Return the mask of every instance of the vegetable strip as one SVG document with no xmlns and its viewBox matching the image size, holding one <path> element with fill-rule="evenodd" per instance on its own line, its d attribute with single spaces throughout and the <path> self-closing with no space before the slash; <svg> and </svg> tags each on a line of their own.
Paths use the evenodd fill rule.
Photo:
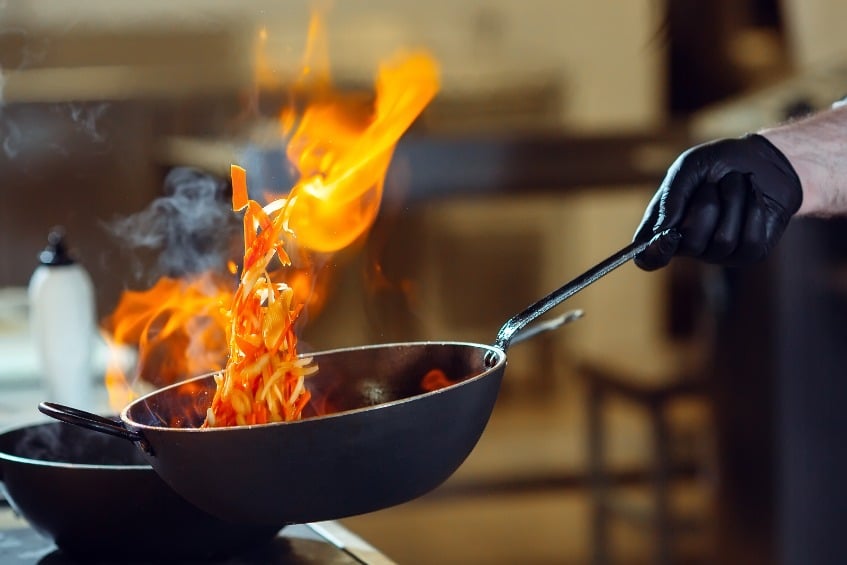
<svg viewBox="0 0 847 565">
<path fill-rule="evenodd" d="M 231 170 L 230 172 L 232 183 L 233 192 L 232 197 L 233 210 L 238 211 L 244 208 L 248 203 L 248 196 L 246 170 L 238 165 L 231 165 Z"/>
<path fill-rule="evenodd" d="M 286 229 L 282 217 L 286 207 L 276 203 L 263 207 L 248 197 L 245 169 L 232 165 L 231 170 L 233 190 L 233 209 L 244 210 L 244 260 L 241 277 L 230 308 L 228 333 L 229 355 L 226 367 L 215 378 L 217 388 L 203 427 L 216 427 L 260 424 L 298 419 L 311 398 L 303 380 L 318 370 L 311 358 L 298 359 L 296 347 L 298 342 L 293 327 L 304 305 L 294 303 L 294 291 L 286 284 L 272 281 L 267 268 L 275 256 L 284 266 L 291 263 L 282 246 L 282 236 Z"/>
</svg>

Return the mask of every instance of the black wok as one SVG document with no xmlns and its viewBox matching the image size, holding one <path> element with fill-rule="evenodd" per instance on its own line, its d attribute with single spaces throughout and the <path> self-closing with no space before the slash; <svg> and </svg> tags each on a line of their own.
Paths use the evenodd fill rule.
<svg viewBox="0 0 847 565">
<path fill-rule="evenodd" d="M 267 542 L 281 529 L 283 525 L 236 524 L 213 517 L 185 501 L 163 482 L 136 448 L 125 441 L 78 427 L 54 422 L 15 427 L 0 433 L 0 476 L 8 502 L 35 530 L 53 541 L 62 552 L 77 558 L 96 559 L 106 558 L 171 560 L 175 559 L 221 557 Z"/>
<path fill-rule="evenodd" d="M 225 428 L 199 429 L 216 388 L 212 375 L 202 376 L 156 391 L 133 402 L 121 412 L 121 425 L 66 407 L 43 402 L 39 408 L 48 415 L 128 439 L 138 444 L 157 473 L 177 492 L 206 512 L 241 523 L 295 523 L 335 519 L 389 507 L 415 498 L 437 487 L 459 467 L 478 441 L 492 412 L 506 364 L 506 350 L 515 334 L 545 312 L 641 252 L 648 244 L 632 244 L 509 320 L 499 332 L 494 345 L 454 342 L 425 342 L 378 345 L 330 351 L 313 355 L 320 372 L 306 380 L 315 399 L 326 399 L 324 414 L 293 422 Z M 435 367 L 443 370 L 456 383 L 430 393 L 421 388 L 422 376 Z"/>
</svg>

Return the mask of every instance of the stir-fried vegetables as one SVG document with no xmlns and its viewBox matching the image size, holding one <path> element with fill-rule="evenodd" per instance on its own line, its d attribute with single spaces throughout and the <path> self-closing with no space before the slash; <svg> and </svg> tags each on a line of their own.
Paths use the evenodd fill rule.
<svg viewBox="0 0 847 565">
<path fill-rule="evenodd" d="M 232 165 L 233 210 L 244 210 L 244 258 L 241 277 L 231 305 L 228 333 L 229 357 L 225 369 L 215 377 L 217 389 L 203 427 L 217 427 L 266 423 L 299 419 L 311 396 L 304 383 L 304 378 L 318 370 L 310 358 L 298 358 L 294 324 L 303 306 L 295 303 L 293 290 L 283 282 L 273 282 L 267 269 L 275 255 L 284 267 L 291 263 L 283 247 L 282 236 L 286 230 L 284 212 L 286 201 L 275 201 L 263 207 L 248 197 L 246 172 L 243 168 Z"/>
</svg>

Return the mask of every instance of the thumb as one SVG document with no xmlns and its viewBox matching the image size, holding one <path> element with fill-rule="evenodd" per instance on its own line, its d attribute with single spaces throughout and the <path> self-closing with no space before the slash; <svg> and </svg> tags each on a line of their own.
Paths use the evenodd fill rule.
<svg viewBox="0 0 847 565">
<path fill-rule="evenodd" d="M 679 246 L 681 239 L 680 233 L 677 230 L 673 229 L 655 235 L 646 249 L 634 258 L 635 264 L 640 268 L 647 271 L 652 271 L 666 266 L 674 256 Z"/>
</svg>

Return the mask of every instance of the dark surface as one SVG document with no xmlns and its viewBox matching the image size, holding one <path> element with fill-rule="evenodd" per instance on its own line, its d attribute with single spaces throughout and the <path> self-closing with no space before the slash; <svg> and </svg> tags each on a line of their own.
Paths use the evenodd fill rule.
<svg viewBox="0 0 847 565">
<path fill-rule="evenodd" d="M 773 537 L 776 511 L 774 467 L 777 439 L 774 434 L 775 411 L 774 402 L 775 387 L 772 321 L 774 309 L 772 278 L 773 263 L 769 261 L 749 268 L 717 271 L 711 281 L 716 319 L 714 353 L 709 382 L 713 396 L 716 440 L 718 452 L 717 462 L 716 507 L 717 563 L 763 565 L 774 563 Z"/>
<path fill-rule="evenodd" d="M 783 565 L 843 563 L 847 550 L 847 537 L 844 533 L 844 521 L 847 514 L 847 411 L 844 407 L 847 396 L 847 284 L 847 221 L 841 219 L 799 221 L 780 249 L 776 272 L 779 309 L 772 343 L 775 359 L 775 434 L 778 439 L 775 479 L 779 517 L 774 529 L 777 550 Z"/>
<path fill-rule="evenodd" d="M 717 559 L 721 563 L 742 563 L 746 565 L 842 563 L 847 551 L 843 525 L 847 510 L 847 442 L 847 413 L 844 409 L 847 387 L 844 372 L 847 360 L 847 224 L 844 220 L 794 220 L 769 260 L 753 268 L 724 271 L 718 311 L 719 321 L 713 379 L 719 454 Z"/>
</svg>

